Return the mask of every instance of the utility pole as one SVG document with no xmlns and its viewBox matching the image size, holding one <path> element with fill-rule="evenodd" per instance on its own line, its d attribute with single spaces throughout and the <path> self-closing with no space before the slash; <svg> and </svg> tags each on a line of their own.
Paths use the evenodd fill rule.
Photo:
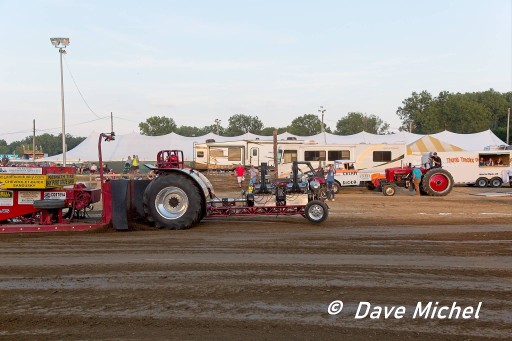
<svg viewBox="0 0 512 341">
<path fill-rule="evenodd" d="M 54 47 L 59 49 L 60 60 L 61 92 L 61 101 L 62 123 L 62 140 L 63 160 L 62 166 L 66 167 L 66 143 L 65 122 L 65 118 L 64 95 L 63 71 L 62 60 L 62 56 L 67 53 L 65 49 L 69 44 L 69 38 L 50 38 L 51 42 L 54 46 Z"/>
<path fill-rule="evenodd" d="M 409 121 L 409 132 L 412 133 L 412 121 Z"/>
<path fill-rule="evenodd" d="M 111 132 L 114 132 L 113 127 L 113 114 L 112 111 L 110 117 L 111 115 Z"/>
<path fill-rule="evenodd" d="M 33 121 L 33 144 L 32 148 L 33 152 L 33 161 L 35 162 L 35 134 L 35 118 Z"/>
<path fill-rule="evenodd" d="M 507 145 L 510 145 L 510 122 L 511 108 L 508 108 L 508 112 L 507 125 L 507 130 L 506 141 Z"/>
<path fill-rule="evenodd" d="M 277 178 L 279 177 L 278 166 L 278 157 L 277 138 L 277 129 L 274 129 L 273 132 L 273 155 L 274 155 L 275 177 L 273 178 Z"/>
</svg>

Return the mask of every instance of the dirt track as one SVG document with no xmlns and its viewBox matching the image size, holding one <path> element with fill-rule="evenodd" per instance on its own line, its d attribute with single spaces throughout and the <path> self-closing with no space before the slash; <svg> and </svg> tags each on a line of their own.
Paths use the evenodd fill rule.
<svg viewBox="0 0 512 341">
<path fill-rule="evenodd" d="M 1 340 L 48 339 L 82 340 L 87 339 L 129 340 L 152 339 L 264 339 L 268 340 L 385 339 L 465 339 L 508 338 L 512 332 L 512 197 L 483 197 L 472 195 L 481 192 L 510 192 L 509 187 L 496 190 L 459 187 L 445 198 L 415 197 L 403 190 L 392 198 L 357 189 L 346 190 L 332 203 L 328 221 L 320 225 L 310 225 L 301 217 L 266 217 L 207 220 L 189 231 L 152 231 L 78 233 L 0 236 L 0 336 Z M 413 319 L 412 313 L 418 301 L 451 305 L 455 301 L 462 306 L 482 304 L 480 318 L 467 320 Z M 407 312 L 403 319 L 353 319 L 359 301 L 367 301 L 373 304 L 406 306 Z M 332 316 L 326 312 L 332 300 L 343 300 L 345 309 L 338 315 Z M 232 188 L 225 188 L 222 194 L 230 194 Z"/>
</svg>

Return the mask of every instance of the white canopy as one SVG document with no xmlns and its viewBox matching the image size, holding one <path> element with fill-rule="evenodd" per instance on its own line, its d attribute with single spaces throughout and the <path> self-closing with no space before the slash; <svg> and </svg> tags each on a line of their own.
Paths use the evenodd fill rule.
<svg viewBox="0 0 512 341">
<path fill-rule="evenodd" d="M 185 160 L 189 161 L 193 160 L 193 148 L 195 144 L 205 143 L 207 139 L 212 139 L 216 142 L 246 140 L 272 140 L 272 136 L 263 136 L 247 133 L 243 135 L 231 137 L 221 136 L 211 133 L 196 137 L 186 137 L 173 133 L 160 136 L 148 136 L 133 132 L 129 134 L 116 136 L 114 141 L 102 142 L 102 153 L 104 161 L 124 161 L 129 156 L 138 155 L 140 162 L 154 161 L 159 150 L 178 149 L 184 152 Z M 343 136 L 326 133 L 309 136 L 298 136 L 288 133 L 278 134 L 278 140 L 285 140 L 289 137 L 295 137 L 299 140 L 313 140 L 321 144 L 380 144 L 380 143 L 409 145 L 427 135 L 422 135 L 405 132 L 400 132 L 396 134 L 378 135 L 365 132 L 361 132 L 356 134 Z M 506 144 L 491 131 L 487 130 L 479 133 L 469 134 L 459 134 L 446 131 L 430 135 L 443 142 L 459 147 L 464 150 L 475 151 L 482 150 L 486 147 Z M 82 143 L 66 153 L 66 162 L 93 161 L 98 160 L 98 147 L 99 133 L 93 131 Z M 62 154 L 40 159 L 44 161 L 62 162 Z"/>
</svg>

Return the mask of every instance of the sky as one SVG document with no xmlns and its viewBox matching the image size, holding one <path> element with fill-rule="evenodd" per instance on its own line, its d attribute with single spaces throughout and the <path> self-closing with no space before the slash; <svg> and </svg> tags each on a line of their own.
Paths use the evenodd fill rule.
<svg viewBox="0 0 512 341">
<path fill-rule="evenodd" d="M 0 0 L 0 40 L 3 44 L 0 55 L 0 137 L 9 143 L 32 135 L 33 119 L 36 126 L 36 134 L 61 134 L 62 123 L 59 52 L 50 43 L 50 37 L 69 37 L 70 41 L 63 63 L 66 134 L 86 137 L 92 132 L 110 132 L 110 112 L 116 134 L 139 132 L 138 124 L 153 116 L 172 117 L 177 125 L 204 126 L 213 124 L 216 118 L 226 127 L 229 117 L 238 114 L 258 116 L 265 126 L 287 126 L 294 118 L 307 114 L 319 114 L 320 105 L 325 109 L 325 123 L 333 129 L 339 119 L 351 112 L 361 112 L 379 117 L 396 129 L 401 125 L 396 110 L 411 93 L 426 90 L 435 96 L 441 91 L 468 92 L 494 90 L 502 92 L 512 91 L 512 0 L 347 1 L 343 0 L 175 1 L 148 1 Z"/>
</svg>

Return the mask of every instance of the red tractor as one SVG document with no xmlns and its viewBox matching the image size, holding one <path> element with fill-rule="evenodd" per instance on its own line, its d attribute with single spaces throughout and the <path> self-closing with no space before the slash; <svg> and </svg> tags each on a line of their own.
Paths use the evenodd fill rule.
<svg viewBox="0 0 512 341">
<path fill-rule="evenodd" d="M 420 167 L 422 174 L 422 179 L 420 183 L 420 193 L 424 195 L 435 196 L 446 196 L 452 189 L 454 182 L 452 175 L 447 170 L 440 168 L 434 168 L 428 169 Z M 411 166 L 401 167 L 389 168 L 385 170 L 386 177 L 379 182 L 382 187 L 382 191 L 385 196 L 391 196 L 395 194 L 397 187 L 402 187 L 409 188 L 413 186 L 412 177 L 412 172 L 413 168 Z"/>
</svg>

